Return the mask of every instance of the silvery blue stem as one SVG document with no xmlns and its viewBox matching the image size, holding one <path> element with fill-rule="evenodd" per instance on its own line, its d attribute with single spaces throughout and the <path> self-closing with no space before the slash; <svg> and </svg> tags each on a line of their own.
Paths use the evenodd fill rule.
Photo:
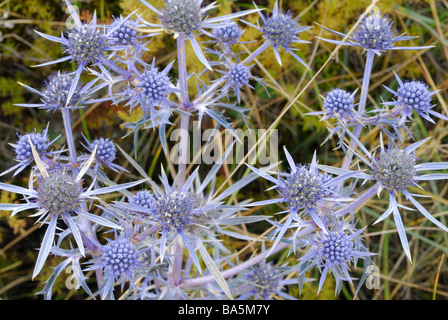
<svg viewBox="0 0 448 320">
<path fill-rule="evenodd" d="M 254 257 L 244 262 L 222 272 L 222 277 L 227 278 L 236 275 L 245 270 L 262 261 L 267 258 L 270 250 L 266 250 Z M 189 288 L 201 286 L 211 283 L 216 281 L 213 275 L 206 276 L 192 279 L 188 279 L 179 285 L 182 288 Z M 312 232 L 316 228 L 313 226 L 311 226 L 304 229 L 295 235 L 299 237 L 304 236 Z M 291 244 L 288 243 L 279 243 L 272 252 L 271 255 L 282 250 L 286 248 Z"/>
<path fill-rule="evenodd" d="M 64 108 L 62 110 L 62 114 L 65 131 L 67 143 L 68 145 L 70 158 L 73 165 L 77 164 L 77 155 L 75 146 L 74 141 L 73 134 L 71 126 L 70 111 L 70 109 Z"/>
<path fill-rule="evenodd" d="M 186 50 L 185 41 L 185 33 L 180 33 L 177 39 L 177 45 L 178 67 L 179 85 L 181 92 L 181 106 L 182 104 L 186 110 L 190 107 L 190 103 L 188 91 L 188 85 L 187 81 L 188 81 L 186 65 L 186 59 L 185 48 Z"/>
<path fill-rule="evenodd" d="M 180 98 L 180 104 L 182 108 L 186 110 L 190 107 L 190 103 L 188 89 L 188 81 L 186 65 L 185 42 L 185 33 L 180 33 L 177 39 L 178 69 L 179 83 L 179 87 L 181 91 Z M 181 114 L 181 120 L 180 124 L 181 132 L 179 144 L 179 157 L 177 189 L 181 190 L 186 180 L 186 172 L 187 166 L 185 154 L 187 152 L 188 142 L 189 122 L 189 115 L 183 111 Z M 175 238 L 174 242 L 173 257 L 174 255 L 172 268 L 168 275 L 168 282 L 172 284 L 178 284 L 181 280 L 181 273 L 183 261 L 184 250 L 184 246 L 182 245 Z"/>
<path fill-rule="evenodd" d="M 375 54 L 372 50 L 368 50 L 366 56 L 366 64 L 365 66 L 361 92 L 358 109 L 358 114 L 363 115 L 365 111 L 370 81 L 374 58 Z M 347 150 L 342 167 L 344 169 L 349 169 L 353 156 L 353 151 Z M 356 125 L 352 134 L 358 139 L 361 133 L 362 129 L 362 125 Z M 353 139 L 349 145 L 351 150 L 356 150 L 356 143 Z"/>
</svg>

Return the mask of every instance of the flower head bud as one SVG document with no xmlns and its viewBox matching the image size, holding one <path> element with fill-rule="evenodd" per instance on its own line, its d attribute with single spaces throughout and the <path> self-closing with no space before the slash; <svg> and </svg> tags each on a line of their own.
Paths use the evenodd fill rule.
<svg viewBox="0 0 448 320">
<path fill-rule="evenodd" d="M 138 28 L 138 24 L 136 21 L 128 20 L 126 21 L 122 18 L 117 18 L 111 23 L 110 28 L 113 29 L 119 25 L 119 27 L 111 33 L 110 37 L 112 44 L 123 45 L 131 45 L 135 44 L 138 40 L 138 32 L 136 29 Z"/>
<path fill-rule="evenodd" d="M 104 267 L 110 271 L 112 276 L 118 277 L 122 275 L 128 275 L 132 273 L 136 267 L 140 265 L 139 258 L 139 253 L 136 249 L 135 245 L 126 237 L 120 237 L 116 239 L 111 241 L 104 247 L 104 251 L 101 257 Z"/>
<path fill-rule="evenodd" d="M 341 89 L 335 89 L 329 92 L 323 102 L 323 106 L 326 112 L 330 117 L 337 116 L 343 118 L 348 118 L 352 113 L 354 109 L 354 96 L 346 91 Z"/>
<path fill-rule="evenodd" d="M 413 110 L 426 113 L 432 107 L 431 103 L 432 99 L 432 93 L 429 89 L 428 85 L 422 82 L 413 80 L 415 81 L 407 81 L 397 89 L 397 96 L 396 94 L 398 104 L 404 106 L 406 113 L 412 113 Z"/>
<path fill-rule="evenodd" d="M 251 77 L 250 68 L 243 65 L 241 64 L 235 63 L 231 65 L 230 70 L 229 70 L 227 75 L 230 82 L 230 85 L 234 88 L 239 88 L 248 84 Z"/>
<path fill-rule="evenodd" d="M 39 155 L 41 155 L 46 152 L 49 146 L 49 140 L 45 130 L 44 132 L 33 132 L 25 134 L 20 136 L 14 149 L 16 155 L 15 159 L 22 161 L 27 161 L 33 157 L 30 142 L 30 140 Z"/>
<path fill-rule="evenodd" d="M 155 198 L 151 191 L 146 190 L 142 190 L 138 192 L 135 195 L 130 198 L 129 202 L 132 204 L 138 205 L 145 208 L 150 209 L 150 207 Z"/>
<path fill-rule="evenodd" d="M 352 259 L 352 254 L 354 246 L 354 240 L 347 234 L 341 230 L 337 232 L 323 233 L 322 235 L 318 240 L 320 247 L 320 252 L 321 258 L 324 258 L 326 264 L 331 265 L 344 264 Z"/>
<path fill-rule="evenodd" d="M 216 28 L 212 30 L 212 35 L 216 38 L 217 42 L 225 44 L 229 44 L 231 45 L 237 43 L 239 39 L 243 34 L 243 32 L 238 26 L 235 22 L 226 26 L 220 28 Z"/>
<path fill-rule="evenodd" d="M 147 70 L 138 77 L 136 86 L 135 86 L 139 96 L 150 103 L 156 105 L 165 102 L 166 96 L 172 92 L 172 86 L 169 78 L 164 72 L 159 72 L 157 68 L 154 67 Z"/>
<path fill-rule="evenodd" d="M 99 162 L 109 163 L 115 160 L 116 156 L 116 148 L 113 142 L 108 138 L 101 138 L 93 140 L 89 147 L 90 151 L 93 151 L 97 147 L 95 157 L 98 161 Z"/>
</svg>

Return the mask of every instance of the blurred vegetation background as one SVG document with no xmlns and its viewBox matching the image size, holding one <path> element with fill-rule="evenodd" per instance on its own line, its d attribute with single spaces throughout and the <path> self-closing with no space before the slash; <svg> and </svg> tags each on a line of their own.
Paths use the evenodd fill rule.
<svg viewBox="0 0 448 320">
<path fill-rule="evenodd" d="M 15 103 L 36 103 L 39 98 L 19 85 L 18 81 L 38 89 L 42 87 L 44 78 L 56 70 L 72 70 L 73 66 L 69 63 L 39 68 L 31 66 L 63 56 L 60 46 L 37 35 L 33 29 L 59 37 L 67 18 L 63 1 L 53 0 L 0 0 L 0 172 L 12 166 L 14 154 L 10 144 L 15 142 L 18 134 L 44 128 L 50 122 L 50 134 L 52 138 L 62 135 L 55 147 L 64 146 L 62 121 L 60 114 L 35 109 L 15 107 Z M 370 226 L 383 211 L 387 201 L 375 199 L 357 213 L 361 226 L 369 225 L 365 241 L 372 252 L 379 253 L 374 259 L 380 270 L 381 289 L 375 290 L 361 289 L 358 299 L 448 299 L 448 269 L 445 256 L 448 251 L 448 235 L 437 229 L 418 214 L 402 211 L 414 259 L 412 264 L 405 258 L 392 219 L 378 225 Z M 327 0 L 279 0 L 282 8 L 291 10 L 303 25 L 315 26 L 300 37 L 312 43 L 298 46 L 301 55 L 313 70 L 308 72 L 288 54 L 282 55 L 283 68 L 278 65 L 270 49 L 260 56 L 254 69 L 256 75 L 265 79 L 270 96 L 259 85 L 254 92 L 244 90 L 242 105 L 250 109 L 249 127 L 256 129 L 267 128 L 275 121 L 282 110 L 308 83 L 315 73 L 328 59 L 335 46 L 313 38 L 319 36 L 336 38 L 313 23 L 317 22 L 337 31 L 347 32 L 371 1 Z M 447 115 L 448 57 L 448 0 L 381 0 L 377 6 L 394 21 L 399 32 L 419 37 L 401 45 L 435 45 L 431 50 L 388 52 L 375 60 L 368 103 L 371 108 L 378 107 L 392 97 L 383 87 L 397 88 L 393 70 L 402 78 L 423 80 L 434 90 L 441 90 L 435 97 L 436 110 Z M 309 86 L 278 124 L 280 146 L 286 146 L 297 162 L 310 162 L 314 150 L 318 151 L 320 163 L 339 166 L 344 155 L 335 148 L 335 140 L 321 146 L 327 135 L 326 124 L 311 116 L 303 116 L 310 111 L 321 110 L 322 98 L 330 90 L 337 87 L 352 91 L 360 86 L 364 68 L 364 56 L 356 49 L 342 47 L 337 55 Z M 9 212 L 0 212 L 0 299 L 42 299 L 34 294 L 41 290 L 57 261 L 50 259 L 44 272 L 31 282 L 31 276 L 43 232 L 26 213 L 10 218 Z M 87 138 L 107 137 L 114 139 L 128 154 L 133 154 L 133 136 L 121 139 L 127 132 L 120 124 L 138 117 L 138 112 L 129 115 L 128 108 L 101 102 L 74 113 L 73 129 L 79 142 L 83 133 Z M 77 2 L 82 19 L 90 19 L 95 9 L 101 22 L 107 23 L 120 15 L 125 16 L 136 9 L 147 21 L 155 21 L 155 15 L 136 0 L 87 0 Z M 416 117 L 411 126 L 417 140 L 431 135 L 430 142 L 421 147 L 419 156 L 422 160 L 448 161 L 448 131 L 444 120 L 434 125 Z M 165 163 L 166 159 L 161 150 L 157 132 L 145 130 L 139 137 L 137 148 L 137 160 L 151 176 L 156 176 L 161 163 Z M 428 209 L 446 225 L 448 209 L 447 184 L 443 181 L 427 183 L 422 190 L 412 191 L 433 196 L 423 201 Z M 161 68 L 176 58 L 175 43 L 172 37 L 158 36 L 151 41 L 145 59 L 150 62 L 154 56 Z M 316 297 L 316 285 L 306 285 L 300 299 L 353 299 L 354 288 L 347 285 L 339 296 L 335 297 L 332 277 L 328 277 L 324 290 Z M 264 199 L 275 196 L 275 191 L 266 193 L 267 183 L 260 179 L 238 195 L 240 199 Z M 253 7 L 252 1 L 217 0 L 218 8 L 211 13 L 217 15 Z M 66 277 L 62 274 L 55 286 L 54 296 L 58 299 L 81 299 L 86 296 L 82 293 L 68 290 L 65 286 Z M 239 47 L 243 50 L 254 50 L 260 43 L 261 36 L 257 30 L 248 29 L 242 40 L 259 40 Z M 188 47 L 187 60 L 191 72 L 201 72 L 202 66 Z M 2 182 L 27 185 L 28 175 L 23 173 L 12 179 L 11 175 L 2 176 Z M 255 226 L 243 226 L 244 232 L 260 235 L 271 225 L 259 224 Z M 375 144 L 379 137 L 378 130 L 371 130 L 362 135 L 362 142 Z M 248 213 L 271 214 L 279 210 L 274 206 L 252 209 Z M 228 240 L 224 244 L 236 251 L 245 247 L 245 243 Z M 13 193 L 1 192 L 0 202 L 18 201 Z M 276 0 L 255 0 L 258 6 L 272 8 Z M 132 173 L 111 176 L 115 181 L 136 178 Z M 241 252 L 240 259 L 246 259 L 257 248 L 250 246 Z M 226 180 L 233 167 L 221 171 L 217 184 Z M 295 257 L 277 254 L 272 258 L 284 262 Z M 133 171 L 123 156 L 117 162 Z M 206 118 L 203 128 L 211 128 L 214 124 Z M 291 286 L 290 294 L 298 296 L 297 288 Z M 254 24 L 258 16 L 253 15 L 246 19 Z M 151 1 L 157 7 L 162 7 L 163 1 Z M 205 74 L 202 79 L 209 82 L 209 75 Z M 242 172 L 231 178 L 237 179 Z M 172 77 L 176 78 L 174 67 Z"/>
</svg>

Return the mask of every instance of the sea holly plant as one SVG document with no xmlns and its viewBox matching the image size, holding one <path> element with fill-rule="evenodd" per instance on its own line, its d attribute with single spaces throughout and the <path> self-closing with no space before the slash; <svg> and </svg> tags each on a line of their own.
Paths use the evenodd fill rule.
<svg viewBox="0 0 448 320">
<path fill-rule="evenodd" d="M 402 217 L 402 211 L 418 211 L 433 224 L 448 232 L 448 228 L 418 201 L 420 182 L 447 179 L 448 164 L 418 157 L 417 152 L 430 138 L 413 141 L 411 122 L 418 116 L 432 123 L 448 118 L 439 111 L 434 97 L 439 91 L 418 80 L 403 80 L 395 73 L 398 88 L 384 83 L 384 91 L 393 97 L 377 106 L 367 106 L 367 97 L 375 59 L 388 50 L 430 50 L 431 46 L 397 46 L 397 42 L 412 40 L 414 36 L 398 35 L 390 18 L 368 10 L 348 34 L 322 27 L 343 40 L 320 39 L 336 45 L 361 49 L 366 61 L 361 88 L 352 91 L 336 87 L 322 95 L 322 106 L 313 106 L 307 117 L 316 116 L 332 125 L 328 139 L 339 138 L 337 146 L 345 156 L 340 167 L 321 163 L 317 150 L 309 163 L 301 163 L 287 145 L 280 149 L 286 161 L 257 164 L 248 160 L 237 165 L 246 171 L 231 183 L 221 182 L 220 173 L 229 171 L 227 159 L 233 159 L 233 149 L 242 143 L 239 125 L 250 127 L 251 110 L 244 105 L 245 95 L 260 87 L 269 94 L 269 83 L 261 78 L 257 64 L 265 51 L 272 48 L 278 67 L 282 67 L 282 56 L 289 55 L 303 73 L 308 72 L 314 63 L 303 60 L 309 42 L 300 37 L 312 27 L 300 24 L 298 13 L 283 9 L 277 1 L 272 8 L 254 7 L 222 16 L 216 15 L 218 3 L 204 4 L 202 0 L 165 0 L 160 8 L 148 0 L 139 0 L 148 10 L 114 18 L 109 25 L 98 21 L 95 12 L 89 21 L 83 22 L 69 0 L 64 2 L 74 22 L 57 37 L 35 30 L 43 38 L 60 44 L 63 58 L 43 63 L 36 67 L 72 62 L 72 71 L 59 70 L 46 77 L 40 90 L 19 83 L 38 99 L 39 103 L 20 103 L 17 107 L 43 109 L 55 115 L 45 129 L 17 135 L 17 140 L 10 143 L 17 163 L 1 173 L 2 178 L 24 175 L 29 179 L 26 187 L 0 181 L 0 190 L 20 195 L 16 203 L 0 203 L 0 210 L 10 211 L 12 216 L 26 214 L 42 227 L 42 239 L 35 262 L 33 278 L 53 268 L 50 276 L 38 293 L 46 299 L 52 298 L 56 281 L 70 267 L 75 285 L 71 287 L 94 299 L 298 299 L 291 287 L 297 287 L 301 293 L 305 286 L 315 286 L 319 295 L 328 277 L 334 277 L 336 295 L 347 285 L 357 286 L 356 293 L 365 282 L 375 258 L 364 239 L 371 223 L 376 224 L 392 215 L 404 253 L 411 260 L 411 251 Z M 122 123 L 126 139 L 133 133 L 134 139 L 127 152 L 120 146 L 125 140 L 104 136 L 78 136 L 72 129 L 72 118 L 76 110 L 106 101 L 137 117 L 133 122 Z M 212 122 L 213 128 L 200 152 L 209 149 L 223 130 L 235 139 L 222 150 L 215 149 L 215 157 L 207 165 L 190 161 L 190 132 Z M 139 134 L 143 130 L 158 131 L 157 137 L 165 158 L 149 171 L 130 154 L 137 155 Z M 387 195 L 388 203 L 375 222 L 356 218 L 357 210 L 376 196 Z M 165 37 L 176 44 L 176 53 L 168 61 L 154 55 L 147 46 L 154 37 Z M 246 192 L 250 185 L 262 181 L 274 197 L 253 200 Z M 364 129 L 379 129 L 382 133 L 377 144 L 367 145 L 359 139 Z M 243 260 L 227 239 L 238 240 L 254 250 L 252 256 Z M 271 226 L 260 235 L 247 232 L 247 225 Z M 203 70 L 195 75 L 190 68 L 190 58 L 200 61 Z M 51 129 L 61 119 L 64 131 L 52 138 Z M 167 132 L 177 132 L 179 143 L 172 148 Z M 248 28 L 254 28 L 257 39 L 244 39 Z M 258 43 L 252 52 L 241 45 Z M 256 214 L 261 207 L 273 215 Z M 271 153 L 277 153 L 278 145 L 271 145 Z M 190 49 L 195 53 L 190 57 L 185 53 Z M 402 205 L 402 195 L 410 204 Z"/>
</svg>

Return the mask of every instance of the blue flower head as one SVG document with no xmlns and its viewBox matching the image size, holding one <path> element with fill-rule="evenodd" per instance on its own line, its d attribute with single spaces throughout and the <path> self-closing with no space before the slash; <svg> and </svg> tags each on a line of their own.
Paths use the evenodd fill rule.
<svg viewBox="0 0 448 320">
<path fill-rule="evenodd" d="M 314 210 L 319 208 L 319 203 L 326 198 L 333 197 L 337 192 L 337 185 L 331 185 L 332 176 L 315 170 L 309 165 L 298 165 L 290 171 L 290 173 L 285 175 L 284 178 L 280 179 L 277 188 L 278 192 L 282 195 L 283 201 L 287 203 L 291 210 L 296 212 L 304 209 L 307 210 Z"/>
<path fill-rule="evenodd" d="M 404 82 L 395 74 L 396 79 L 399 85 L 398 89 L 395 91 L 385 86 L 387 90 L 395 95 L 395 101 L 382 103 L 385 105 L 391 105 L 397 108 L 391 112 L 399 117 L 401 114 L 400 124 L 404 123 L 406 119 L 412 120 L 412 115 L 414 111 L 420 116 L 434 124 L 434 120 L 430 116 L 434 116 L 440 119 L 448 120 L 448 117 L 445 116 L 433 110 L 436 105 L 432 103 L 433 97 L 439 90 L 435 91 L 430 91 L 428 85 L 420 81 L 413 80 L 411 81 L 406 80 Z"/>
<path fill-rule="evenodd" d="M 130 98 L 127 104 L 131 110 L 138 105 L 143 111 L 143 115 L 146 120 L 148 112 L 150 114 L 152 123 L 156 123 L 156 119 L 161 116 L 159 110 L 161 110 L 162 114 L 164 109 L 170 109 L 169 102 L 167 96 L 173 92 L 177 92 L 178 91 L 171 82 L 170 78 L 168 74 L 173 64 L 173 62 L 168 65 L 164 70 L 160 71 L 158 69 L 155 65 L 155 60 L 153 60 L 151 67 L 145 69 L 142 73 L 138 74 L 128 89 L 121 93 L 124 99 Z M 157 110 L 156 107 L 162 107 Z"/>
<path fill-rule="evenodd" d="M 147 209 L 150 209 L 150 207 L 155 198 L 154 197 L 153 193 L 148 190 L 141 190 L 131 197 L 129 200 L 130 203 L 136 205 L 143 207 Z"/>
<path fill-rule="evenodd" d="M 297 18 L 293 18 L 292 12 L 283 12 L 283 10 L 279 8 L 278 2 L 276 0 L 271 16 L 266 16 L 260 12 L 259 13 L 263 24 L 261 27 L 252 25 L 246 22 L 248 24 L 262 32 L 263 36 L 267 41 L 267 43 L 273 47 L 276 59 L 281 66 L 282 64 L 279 51 L 282 48 L 296 59 L 300 63 L 309 70 L 308 66 L 294 51 L 299 50 L 292 46 L 297 43 L 310 43 L 307 41 L 299 39 L 299 34 L 311 27 L 302 26 L 297 22 Z"/>
<path fill-rule="evenodd" d="M 138 91 L 140 96 L 142 100 L 146 101 L 150 104 L 155 105 L 159 105 L 164 103 L 168 94 L 172 92 L 173 87 L 170 81 L 170 79 L 166 74 L 166 72 L 159 72 L 157 67 L 153 67 L 144 72 L 138 77 L 136 85 L 136 91 Z"/>
<path fill-rule="evenodd" d="M 397 31 L 392 27 L 393 23 L 387 17 L 382 17 L 378 14 L 373 13 L 365 17 L 361 22 L 356 30 L 353 35 L 353 39 L 358 45 L 363 47 L 366 49 L 371 49 L 380 51 L 389 49 L 393 46 L 393 42 L 395 35 L 396 37 Z"/>
<path fill-rule="evenodd" d="M 241 90 L 244 86 L 248 86 L 249 88 L 253 88 L 249 83 L 250 79 L 254 79 L 262 85 L 264 85 L 261 80 L 252 76 L 250 70 L 252 66 L 246 66 L 240 63 L 231 63 L 228 69 L 224 76 L 226 82 L 223 86 L 221 90 L 225 93 L 229 88 L 233 89 L 237 97 L 239 103 L 241 99 Z"/>
<path fill-rule="evenodd" d="M 114 31 L 109 35 L 110 40 L 113 44 L 122 45 L 130 45 L 132 46 L 137 44 L 139 40 L 139 32 L 135 29 L 139 29 L 139 22 L 136 20 L 127 20 L 121 17 L 116 19 L 111 23 L 110 28 Z"/>
<path fill-rule="evenodd" d="M 421 163 L 417 164 L 415 150 L 429 140 L 430 138 L 423 139 L 405 147 L 395 146 L 392 142 L 387 149 L 381 140 L 381 147 L 377 156 L 369 152 L 360 141 L 351 134 L 351 137 L 365 154 L 368 157 L 364 161 L 370 169 L 372 173 L 361 176 L 365 180 L 375 181 L 375 185 L 367 190 L 348 206 L 338 211 L 337 215 L 343 215 L 351 212 L 385 189 L 389 195 L 389 206 L 385 212 L 374 222 L 377 223 L 383 220 L 392 214 L 395 222 L 402 246 L 409 260 L 411 260 L 410 250 L 404 225 L 400 215 L 399 208 L 410 209 L 399 204 L 397 200 L 397 195 L 401 193 L 430 221 L 448 233 L 448 228 L 429 213 L 415 198 L 417 196 L 409 191 L 409 187 L 415 186 L 420 187 L 418 183 L 421 181 L 439 180 L 448 179 L 448 174 L 438 173 L 421 174 L 422 171 L 442 170 L 446 170 L 448 166 L 447 162 L 437 162 Z"/>
<path fill-rule="evenodd" d="M 237 43 L 244 33 L 244 31 L 238 27 L 239 26 L 235 23 L 231 23 L 228 25 L 226 25 L 222 27 L 213 29 L 212 31 L 212 35 L 217 43 L 225 44 L 229 45 L 233 45 Z"/>
<path fill-rule="evenodd" d="M 355 108 L 354 99 L 354 93 L 350 93 L 342 89 L 334 89 L 328 93 L 323 102 L 323 107 L 325 111 L 326 115 L 323 119 L 334 117 L 345 119 L 349 119 L 354 117 Z"/>
<path fill-rule="evenodd" d="M 343 228 L 343 223 L 338 226 L 334 226 L 333 230 L 324 229 L 319 231 L 314 239 L 308 240 L 310 246 L 305 255 L 301 257 L 297 266 L 299 279 L 304 277 L 305 272 L 316 266 L 321 270 L 321 275 L 318 288 L 319 293 L 325 281 L 328 273 L 331 272 L 335 278 L 336 282 L 336 293 L 341 289 L 342 281 L 348 281 L 352 284 L 352 279 L 349 273 L 349 266 L 360 258 L 365 259 L 375 254 L 367 252 L 364 246 L 362 246 L 359 237 L 364 230 L 362 229 L 352 232 Z"/>
<path fill-rule="evenodd" d="M 134 289 L 135 276 L 136 274 L 142 266 L 141 258 L 142 254 L 142 250 L 138 249 L 129 236 L 121 234 L 116 236 L 114 240 L 108 239 L 108 243 L 101 248 L 101 254 L 97 259 L 90 261 L 91 265 L 90 267 L 86 268 L 86 271 L 102 269 L 104 273 L 104 283 L 100 290 L 101 297 L 113 298 L 113 291 L 116 280 L 120 283 L 122 288 L 123 288 L 126 281 L 129 280 L 130 286 Z"/>
<path fill-rule="evenodd" d="M 116 148 L 114 143 L 111 139 L 102 137 L 93 140 L 90 143 L 86 137 L 84 137 L 86 144 L 87 145 L 82 145 L 91 153 L 89 154 L 80 156 L 79 160 L 84 163 L 88 162 L 91 155 L 95 149 L 94 159 L 95 165 L 94 170 L 97 174 L 101 172 L 98 170 L 104 165 L 109 168 L 116 172 L 123 171 L 127 172 L 126 169 L 112 162 L 116 159 Z M 101 174 L 101 178 L 102 176 L 105 174 Z"/>
<path fill-rule="evenodd" d="M 78 83 L 74 93 L 70 101 L 67 101 L 68 94 L 72 84 L 73 80 L 73 76 L 64 72 L 59 72 L 51 74 L 46 80 L 43 90 L 42 100 L 45 106 L 44 108 L 54 110 L 68 106 L 70 103 L 70 106 L 76 107 L 80 101 L 80 97 L 79 92 L 81 88 L 81 83 Z"/>
<path fill-rule="evenodd" d="M 319 26 L 332 33 L 347 39 L 343 41 L 327 39 L 319 37 L 315 37 L 317 38 L 334 44 L 358 47 L 363 48 L 363 52 L 369 49 L 377 55 L 381 55 L 383 51 L 394 50 L 417 50 L 421 49 L 432 48 L 431 46 L 411 47 L 401 47 L 395 46 L 395 42 L 410 40 L 417 37 L 411 36 L 397 35 L 398 33 L 393 26 L 393 22 L 386 16 L 382 18 L 380 13 L 375 13 L 373 11 L 361 21 L 351 37 L 345 34 L 325 27 L 318 24 Z"/>
<path fill-rule="evenodd" d="M 15 156 L 14 159 L 19 162 L 10 168 L 1 173 L 0 176 L 4 175 L 10 172 L 16 170 L 13 175 L 16 175 L 22 171 L 34 161 L 32 151 L 31 145 L 32 143 L 37 153 L 44 163 L 46 163 L 50 160 L 46 157 L 53 155 L 56 155 L 63 151 L 49 151 L 48 149 L 50 146 L 57 138 L 51 141 L 50 140 L 48 134 L 48 126 L 44 130 L 31 132 L 21 135 L 17 134 L 19 138 L 15 144 L 11 144 L 14 149 Z"/>
<path fill-rule="evenodd" d="M 72 29 L 68 29 L 66 32 L 66 38 L 67 40 L 64 44 L 65 49 L 78 64 L 85 66 L 98 63 L 102 59 L 104 59 L 104 53 L 108 50 L 109 46 L 108 39 L 104 32 L 96 27 L 96 22 L 93 21 L 88 24 L 81 24 Z"/>
<path fill-rule="evenodd" d="M 48 148 L 50 144 L 49 138 L 47 133 L 47 129 L 41 132 L 33 132 L 22 135 L 20 135 L 18 141 L 14 147 L 15 155 L 16 153 L 15 159 L 21 162 L 33 160 L 33 157 L 30 142 L 30 140 L 39 155 L 42 156 L 46 153 Z"/>
</svg>

